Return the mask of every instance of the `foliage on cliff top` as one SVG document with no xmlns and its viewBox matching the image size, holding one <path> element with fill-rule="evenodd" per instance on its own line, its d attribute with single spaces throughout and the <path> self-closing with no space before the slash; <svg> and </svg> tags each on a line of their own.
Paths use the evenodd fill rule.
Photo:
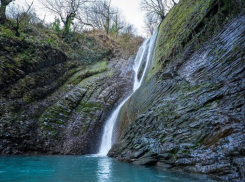
<svg viewBox="0 0 245 182">
<path fill-rule="evenodd" d="M 15 37 L 15 32 L 11 26 L 7 23 L 4 25 L 0 25 L 0 38 L 5 38 L 20 41 L 39 46 L 49 46 L 53 48 L 57 49 L 65 53 L 70 59 L 74 59 L 80 61 L 85 65 L 94 63 L 99 61 L 105 58 L 109 59 L 113 57 L 120 56 L 128 57 L 133 55 L 136 53 L 139 46 L 142 42 L 143 38 L 132 35 L 107 35 L 106 32 L 98 30 L 90 31 L 82 32 L 84 33 L 71 32 L 64 38 L 62 32 L 56 31 L 54 30 L 39 24 L 30 24 L 21 31 L 21 37 Z"/>
</svg>

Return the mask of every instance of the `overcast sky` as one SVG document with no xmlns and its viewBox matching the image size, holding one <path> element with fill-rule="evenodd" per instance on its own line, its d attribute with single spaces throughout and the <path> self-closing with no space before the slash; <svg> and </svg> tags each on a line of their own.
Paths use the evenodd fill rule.
<svg viewBox="0 0 245 182">
<path fill-rule="evenodd" d="M 140 9 L 140 4 L 141 0 L 112 0 L 112 5 L 119 8 L 122 12 L 128 22 L 134 25 L 137 29 L 139 34 L 141 34 L 145 35 L 143 28 L 144 26 L 144 14 Z"/>
<path fill-rule="evenodd" d="M 142 0 L 112 0 L 112 4 L 114 7 L 118 7 L 122 12 L 123 16 L 126 18 L 127 22 L 131 23 L 132 24 L 137 28 L 139 36 L 140 35 L 144 36 L 147 34 L 145 34 L 143 29 L 144 25 L 144 13 L 140 10 L 139 5 L 141 1 Z M 50 13 L 45 12 L 45 10 L 43 9 L 41 9 L 40 5 L 38 2 L 38 0 L 25 0 L 29 3 L 34 2 L 34 5 L 38 15 L 43 18 L 46 13 L 46 20 L 49 21 L 53 21 L 53 17 L 54 18 Z M 26 1 L 24 0 L 15 0 L 15 4 L 21 5 L 22 4 Z"/>
</svg>

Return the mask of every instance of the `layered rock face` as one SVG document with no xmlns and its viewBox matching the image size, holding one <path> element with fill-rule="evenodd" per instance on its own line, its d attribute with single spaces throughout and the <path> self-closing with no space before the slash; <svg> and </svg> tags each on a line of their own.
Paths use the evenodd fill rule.
<svg viewBox="0 0 245 182">
<path fill-rule="evenodd" d="M 72 60 L 63 52 L 48 45 L 42 46 L 38 46 L 29 42 L 1 37 L 0 51 L 1 57 L 0 108 L 0 154 L 83 154 L 96 153 L 99 147 L 100 139 L 104 123 L 112 109 L 132 88 L 132 59 L 126 60 L 120 58 L 120 51 L 115 49 L 109 50 L 102 59 L 100 53 L 92 53 L 89 49 L 86 57 L 91 63 L 93 59 L 98 58 L 93 65 L 85 66 L 79 61 Z M 95 42 L 96 50 L 98 46 Z"/>
<path fill-rule="evenodd" d="M 146 78 L 142 86 L 125 105 L 120 114 L 120 118 L 117 125 L 116 143 L 110 151 L 109 155 L 123 161 L 131 162 L 135 164 L 156 164 L 160 167 L 174 169 L 181 169 L 192 172 L 215 175 L 226 180 L 239 181 L 245 181 L 245 78 L 245 17 L 244 13 L 233 14 L 235 18 L 230 18 L 229 13 L 225 11 L 228 1 L 219 4 L 215 1 L 193 1 L 183 0 L 174 8 L 170 12 L 160 27 L 153 60 Z M 214 29 L 215 24 L 220 27 Z M 223 22 L 217 25 L 219 21 Z"/>
</svg>

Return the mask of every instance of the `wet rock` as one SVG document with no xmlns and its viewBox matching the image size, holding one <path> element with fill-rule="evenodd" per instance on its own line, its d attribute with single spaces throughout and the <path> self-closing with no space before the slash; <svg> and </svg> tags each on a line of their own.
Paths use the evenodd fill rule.
<svg viewBox="0 0 245 182">
<path fill-rule="evenodd" d="M 185 28 L 185 22 L 178 27 L 178 36 L 174 36 L 167 32 L 177 21 L 173 21 L 180 11 L 184 14 L 183 8 L 186 4 L 182 1 L 174 10 L 175 14 L 169 13 L 160 30 L 154 56 L 155 65 L 151 67 L 145 81 L 142 86 L 125 105 L 121 112 L 117 125 L 118 134 L 116 143 L 110 151 L 108 155 L 123 161 L 130 161 L 136 164 L 156 163 L 163 168 L 182 169 L 190 172 L 214 175 L 226 180 L 237 181 L 244 181 L 245 122 L 245 90 L 244 86 L 245 72 L 244 56 L 238 56 L 245 50 L 245 38 L 244 34 L 245 16 L 243 12 L 222 26 L 216 33 L 210 32 L 209 37 L 200 31 L 197 37 L 190 36 L 187 43 L 182 44 L 182 47 L 173 47 L 176 42 L 180 43 L 184 36 L 192 27 Z M 203 10 L 193 4 L 194 9 L 200 11 L 185 17 L 195 24 L 195 17 L 202 17 Z M 196 48 L 195 40 L 199 38 L 204 41 Z M 208 22 L 212 20 L 204 14 L 206 26 L 210 28 Z M 207 5 L 201 0 L 200 6 L 207 6 L 206 9 L 212 9 L 212 5 Z M 182 9 L 177 11 L 178 6 Z"/>
<path fill-rule="evenodd" d="M 133 59 L 125 60 L 114 55 L 107 55 L 103 57 L 103 54 L 102 48 L 95 45 L 97 50 L 102 52 L 94 53 L 89 52 L 87 59 L 92 59 L 90 53 L 94 55 L 94 59 L 89 61 L 93 62 L 93 65 L 84 66 L 81 61 L 75 61 L 68 57 L 65 53 L 50 46 L 37 46 L 27 42 L 4 38 L 1 41 L 0 46 L 20 49 L 13 55 L 7 54 L 8 51 L 3 49 L 4 56 L 4 62 L 0 67 L 0 154 L 81 154 L 96 153 L 99 147 L 100 139 L 105 121 L 114 107 L 119 103 L 122 98 L 127 96 L 132 88 L 132 80 L 133 76 L 132 67 Z M 18 54 L 25 54 L 26 59 L 17 64 L 15 60 Z M 110 56 L 110 60 L 106 59 Z"/>
<path fill-rule="evenodd" d="M 138 160 L 133 162 L 133 164 L 140 165 L 152 165 L 156 163 L 157 161 L 157 159 L 153 158 L 141 158 Z"/>
</svg>

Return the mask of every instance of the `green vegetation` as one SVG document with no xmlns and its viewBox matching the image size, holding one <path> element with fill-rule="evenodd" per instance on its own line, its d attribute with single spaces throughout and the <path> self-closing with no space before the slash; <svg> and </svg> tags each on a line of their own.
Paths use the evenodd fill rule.
<svg viewBox="0 0 245 182">
<path fill-rule="evenodd" d="M 168 63 L 168 61 L 173 59 L 178 58 L 184 48 L 194 43 L 196 49 L 198 49 L 202 43 L 206 41 L 216 33 L 228 21 L 238 13 L 242 11 L 240 10 L 245 7 L 244 1 L 218 0 L 220 1 L 212 0 L 188 0 L 186 1 L 180 1 L 178 5 L 173 7 L 168 14 L 161 24 L 159 28 L 158 40 L 156 44 L 155 59 L 155 64 L 153 70 L 148 74 L 148 78 L 153 74 L 164 68 Z"/>
<path fill-rule="evenodd" d="M 107 35 L 106 32 L 97 30 L 80 32 L 70 31 L 64 36 L 58 19 L 56 19 L 52 26 L 48 25 L 41 21 L 35 22 L 30 21 L 24 26 L 19 29 L 20 37 L 16 36 L 16 32 L 11 23 L 16 21 L 8 17 L 4 24 L 0 25 L 0 57 L 1 61 L 0 70 L 0 94 L 2 100 L 0 101 L 7 105 L 0 105 L 0 115 L 4 117 L 10 114 L 9 120 L 18 121 L 27 116 L 31 118 L 35 118 L 43 129 L 52 132 L 55 136 L 57 132 L 55 129 L 61 125 L 65 125 L 64 119 L 68 118 L 73 109 L 80 100 L 71 96 L 62 103 L 67 109 L 55 104 L 59 98 L 59 94 L 64 96 L 64 94 L 70 91 L 82 81 L 89 82 L 89 78 L 93 79 L 93 76 L 100 76 L 106 72 L 105 78 L 109 78 L 113 76 L 113 72 L 108 70 L 108 63 L 113 57 L 126 58 L 136 53 L 143 39 L 130 34 L 125 34 L 121 36 L 114 34 Z M 100 104 L 96 103 L 90 107 L 96 107 L 101 108 Z M 86 108 L 89 110 L 89 103 L 85 103 Z M 50 112 L 45 112 L 46 108 L 50 108 Z M 82 93 L 76 92 L 76 93 L 82 97 Z M 58 113 L 63 113 L 62 117 Z M 42 118 L 39 123 L 40 116 Z M 88 116 L 91 118 L 95 116 Z M 52 123 L 51 125 L 46 123 Z"/>
<path fill-rule="evenodd" d="M 101 76 L 101 74 L 107 71 L 109 73 L 104 75 L 109 75 L 111 71 L 108 71 L 108 62 L 105 58 L 104 60 L 93 65 L 88 66 L 84 69 L 80 68 L 75 68 L 74 72 L 76 72 L 59 90 L 61 93 L 63 89 L 66 89 L 67 85 L 77 86 L 72 90 L 63 98 L 46 110 L 40 119 L 42 130 L 49 132 L 55 131 L 55 129 L 62 125 L 66 125 L 65 120 L 76 110 L 79 112 L 84 112 L 83 116 L 86 117 L 93 118 L 96 116 L 89 114 L 93 110 L 101 109 L 102 105 L 100 102 L 88 102 L 83 98 L 85 94 L 90 95 L 93 90 L 89 90 L 89 85 L 93 82 L 95 78 Z M 83 131 L 86 132 L 88 126 L 84 123 Z M 84 89 L 88 89 L 87 91 Z"/>
<path fill-rule="evenodd" d="M 128 57 L 134 55 L 137 51 L 139 46 L 142 42 L 144 38 L 135 36 L 134 34 L 135 29 L 131 25 L 123 24 L 118 11 L 114 11 L 114 8 L 109 1 L 100 2 L 99 0 L 91 3 L 84 1 L 81 5 L 80 1 L 69 2 L 69 0 L 53 2 L 52 0 L 46 0 L 42 2 L 43 6 L 57 16 L 52 24 L 46 24 L 45 21 L 40 19 L 35 12 L 35 4 L 24 4 L 22 7 L 10 2 L 12 0 L 4 0 L 0 6 L 1 10 L 0 17 L 0 39 L 3 37 L 32 43 L 39 46 L 50 46 L 63 52 L 70 58 L 81 61 L 85 65 L 92 64 L 101 60 L 104 58 L 110 59 L 111 57 L 122 56 L 126 56 Z M 105 22 L 111 24 L 108 28 L 112 31 L 104 30 L 105 26 L 94 28 L 97 26 L 93 25 L 93 29 L 88 29 L 84 26 L 84 22 L 79 18 L 85 16 L 86 13 L 81 15 L 81 11 L 85 8 L 84 5 L 88 8 L 99 2 L 98 6 L 105 11 L 103 3 L 109 7 L 109 20 Z M 76 16 L 81 22 L 74 24 L 74 19 Z M 97 12 L 90 9 L 91 16 Z M 6 8 L 8 5 L 8 13 L 6 18 Z M 88 21 L 86 25 L 91 24 L 92 23 Z M 86 28 L 81 28 L 82 25 Z M 114 16 L 117 18 L 114 20 Z M 112 25 L 113 28 L 109 27 Z"/>
</svg>

